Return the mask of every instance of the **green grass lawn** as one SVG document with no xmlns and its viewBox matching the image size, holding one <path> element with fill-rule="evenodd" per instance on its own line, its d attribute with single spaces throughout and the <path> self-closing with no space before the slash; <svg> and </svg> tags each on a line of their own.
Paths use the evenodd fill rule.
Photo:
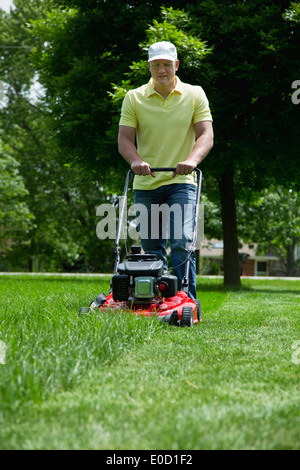
<svg viewBox="0 0 300 470">
<path fill-rule="evenodd" d="M 92 314 L 85 318 L 78 318 L 79 307 L 88 305 L 100 292 L 109 290 L 109 278 L 75 277 L 0 276 L 0 341 L 6 345 L 5 359 L 0 366 L 0 449 L 148 449 L 152 450 L 243 449 L 300 449 L 300 390 L 299 383 L 300 361 L 300 281 L 264 280 L 243 280 L 243 289 L 236 291 L 223 290 L 221 279 L 198 278 L 198 295 L 202 303 L 202 323 L 192 328 L 177 328 L 127 314 Z"/>
</svg>

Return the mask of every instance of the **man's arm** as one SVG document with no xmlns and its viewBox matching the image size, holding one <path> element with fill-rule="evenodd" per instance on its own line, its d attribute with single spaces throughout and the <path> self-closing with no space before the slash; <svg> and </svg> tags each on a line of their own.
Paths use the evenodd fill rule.
<svg viewBox="0 0 300 470">
<path fill-rule="evenodd" d="M 133 127 L 119 125 L 118 146 L 119 152 L 131 167 L 134 173 L 138 175 L 147 175 L 151 174 L 154 178 L 155 175 L 150 171 L 150 165 L 146 162 L 142 160 L 137 151 L 135 143 L 136 129 Z"/>
<path fill-rule="evenodd" d="M 212 123 L 211 121 L 203 121 L 195 123 L 196 141 L 194 147 L 191 153 L 186 160 L 177 164 L 176 170 L 173 174 L 174 177 L 177 174 L 186 175 L 191 173 L 196 168 L 198 164 L 202 162 L 209 152 L 213 146 L 213 137 L 214 139 Z"/>
</svg>

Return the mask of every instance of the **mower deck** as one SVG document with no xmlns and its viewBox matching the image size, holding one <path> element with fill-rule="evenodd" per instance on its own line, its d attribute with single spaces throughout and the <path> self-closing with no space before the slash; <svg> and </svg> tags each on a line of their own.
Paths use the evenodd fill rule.
<svg viewBox="0 0 300 470">
<path fill-rule="evenodd" d="M 130 301 L 114 301 L 112 293 L 108 295 L 104 304 L 98 308 L 100 310 L 128 310 L 135 314 L 148 317 L 155 316 L 160 320 L 174 325 L 191 326 L 197 323 L 201 320 L 200 303 L 199 301 L 194 302 L 184 291 L 178 291 L 177 295 L 172 297 L 158 299 L 157 301 L 149 303 L 141 303 L 137 304 Z"/>
</svg>

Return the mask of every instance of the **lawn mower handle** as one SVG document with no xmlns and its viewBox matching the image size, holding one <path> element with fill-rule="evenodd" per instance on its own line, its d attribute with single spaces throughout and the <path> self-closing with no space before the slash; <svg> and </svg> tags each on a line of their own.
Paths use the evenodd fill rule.
<svg viewBox="0 0 300 470">
<path fill-rule="evenodd" d="M 152 168 L 151 166 L 150 170 L 153 171 L 175 171 L 176 169 L 176 167 L 169 167 L 163 168 L 157 167 L 159 168 Z"/>
<path fill-rule="evenodd" d="M 162 172 L 167 171 L 171 172 L 172 171 L 176 171 L 176 167 L 169 167 L 163 168 L 159 167 L 155 168 L 157 167 L 152 167 L 149 169 L 153 172 L 156 171 L 160 172 L 160 171 Z M 196 168 L 192 171 L 195 171 L 199 173 L 200 172 L 201 174 L 201 170 L 197 168 Z"/>
<path fill-rule="evenodd" d="M 185 272 L 184 277 L 182 283 L 182 290 L 188 292 L 188 277 L 190 263 L 190 259 L 192 252 L 194 252 L 196 246 L 198 225 L 198 214 L 200 198 L 202 182 L 202 172 L 198 167 L 193 170 L 197 175 L 198 179 L 197 184 L 197 189 L 195 211 L 195 220 L 193 238 L 192 242 L 190 246 L 189 253 L 187 259 Z M 120 246 L 119 246 L 121 234 L 121 229 L 125 211 L 127 200 L 127 196 L 129 184 L 135 174 L 131 168 L 128 172 L 126 177 L 123 195 L 123 202 L 120 213 L 117 234 L 115 244 L 115 248 L 116 260 L 115 265 L 114 272 L 117 272 L 118 266 L 120 262 Z M 153 172 L 157 171 L 159 172 L 176 171 L 176 167 L 169 167 L 163 168 L 160 167 L 156 168 L 152 167 L 149 169 Z"/>
</svg>

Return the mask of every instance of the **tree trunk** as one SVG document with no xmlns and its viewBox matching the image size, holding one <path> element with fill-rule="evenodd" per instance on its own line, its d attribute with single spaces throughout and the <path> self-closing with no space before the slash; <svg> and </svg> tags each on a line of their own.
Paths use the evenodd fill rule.
<svg viewBox="0 0 300 470">
<path fill-rule="evenodd" d="M 229 168 L 223 173 L 219 182 L 222 216 L 223 236 L 224 250 L 223 254 L 224 272 L 224 287 L 230 287 L 237 288 L 241 286 L 240 273 L 240 265 L 238 251 L 238 238 L 237 227 L 236 208 L 234 190 L 233 168 Z"/>
<path fill-rule="evenodd" d="M 34 255 L 34 246 L 35 244 L 34 239 L 34 235 L 32 235 L 30 242 L 30 246 L 28 252 L 27 265 L 27 269 L 29 273 L 33 272 L 33 268 L 34 262 L 33 263 Z"/>
<path fill-rule="evenodd" d="M 292 276 L 294 275 L 295 267 L 295 248 L 296 244 L 293 240 L 291 244 L 287 247 L 286 266 L 286 276 Z"/>
</svg>

